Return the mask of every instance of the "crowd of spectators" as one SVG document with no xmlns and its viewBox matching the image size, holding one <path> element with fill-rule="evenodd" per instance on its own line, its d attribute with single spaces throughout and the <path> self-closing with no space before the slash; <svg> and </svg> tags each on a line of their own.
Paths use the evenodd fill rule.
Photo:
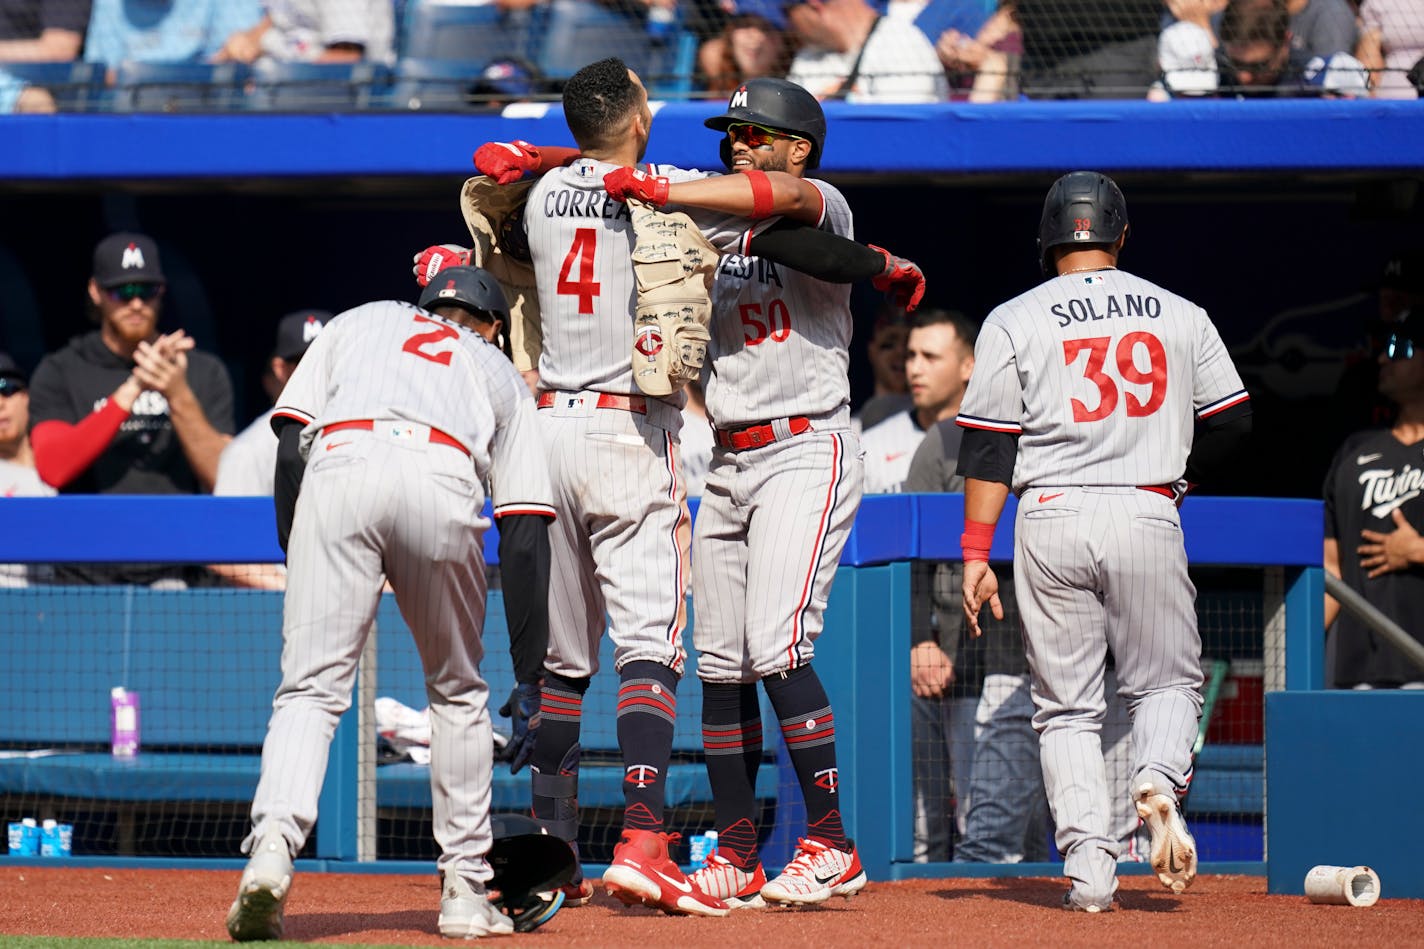
<svg viewBox="0 0 1424 949">
<path fill-rule="evenodd" d="M 118 64 L 370 64 L 382 68 L 433 54 L 401 33 L 412 9 L 478 7 L 489 10 L 490 26 L 520 38 L 499 55 L 472 54 L 471 75 L 444 75 L 458 94 L 437 100 L 485 107 L 515 98 L 499 77 L 518 75 L 517 98 L 557 94 L 557 76 L 578 67 L 579 62 L 533 64 L 526 55 L 546 36 L 566 38 L 543 58 L 594 60 L 645 46 L 650 61 L 641 69 L 668 94 L 721 98 L 748 78 L 784 75 L 825 99 L 900 103 L 1028 99 L 1304 96 L 1415 98 L 1424 82 L 1424 10 L 1411 0 L 984 0 L 283 0 L 14 0 L 0 7 L 0 111 L 53 111 L 60 106 L 49 88 L 2 64 L 82 60 L 107 66 L 111 86 Z M 371 106 L 420 107 L 420 96 L 359 99 Z"/>
</svg>

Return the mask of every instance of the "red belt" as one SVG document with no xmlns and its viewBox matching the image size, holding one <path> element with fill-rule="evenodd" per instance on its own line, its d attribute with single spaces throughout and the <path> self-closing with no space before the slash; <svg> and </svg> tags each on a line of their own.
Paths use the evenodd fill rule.
<svg viewBox="0 0 1424 949">
<path fill-rule="evenodd" d="M 601 393 L 597 395 L 596 408 L 626 411 L 637 414 L 647 414 L 647 403 L 645 397 L 622 395 L 607 393 Z M 553 391 L 545 391 L 538 396 L 537 407 L 541 409 L 554 407 L 559 395 Z M 571 400 L 583 398 L 575 395 Z"/>
<path fill-rule="evenodd" d="M 1177 494 L 1170 485 L 1139 485 L 1138 489 L 1161 495 L 1175 500 Z"/>
<path fill-rule="evenodd" d="M 373 420 L 351 420 L 336 423 L 326 426 L 320 431 L 322 435 L 345 430 L 357 430 L 372 431 L 375 424 Z M 468 456 L 470 452 L 463 444 L 451 436 L 440 430 L 429 427 L 429 442 L 456 448 Z"/>
<path fill-rule="evenodd" d="M 739 451 L 771 444 L 778 440 L 772 424 L 768 423 L 735 430 L 714 429 L 717 444 L 724 449 Z M 790 436 L 798 435 L 810 430 L 812 426 L 810 420 L 804 417 L 792 417 L 787 420 Z"/>
</svg>

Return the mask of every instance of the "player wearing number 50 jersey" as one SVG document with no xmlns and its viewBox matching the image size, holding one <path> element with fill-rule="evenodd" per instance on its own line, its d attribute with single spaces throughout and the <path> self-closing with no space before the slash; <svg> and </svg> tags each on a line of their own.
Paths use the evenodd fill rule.
<svg viewBox="0 0 1424 949">
<path fill-rule="evenodd" d="M 1112 907 L 1118 845 L 1110 829 L 1110 807 L 1101 746 L 1105 653 L 1112 649 L 1121 693 L 1132 713 L 1133 799 L 1152 836 L 1151 862 L 1164 886 L 1181 893 L 1196 875 L 1196 847 L 1179 814 L 1178 801 L 1188 786 L 1201 703 L 1201 648 L 1178 511 L 1185 489 L 1226 469 L 1250 429 L 1249 398 L 1216 329 L 1200 306 L 1115 267 L 1128 230 L 1125 199 L 1111 178 L 1092 172 L 1075 172 L 1057 180 L 1047 195 L 1040 230 L 1041 264 L 1053 278 L 990 312 L 975 346 L 975 368 L 957 420 L 966 429 L 958 469 L 965 476 L 964 609 L 975 636 L 984 604 L 1002 619 L 997 580 L 988 562 L 993 530 L 1011 487 L 1020 500 L 1015 524 L 1014 575 L 1032 680 L 1043 773 L 1069 880 L 1066 908 L 1098 912 Z"/>
<path fill-rule="evenodd" d="M 703 737 L 719 835 L 719 851 L 693 879 L 702 889 L 736 907 L 773 903 L 808 904 L 859 891 L 867 879 L 842 823 L 833 711 L 811 663 L 835 569 L 860 501 L 863 477 L 861 451 L 849 419 L 848 349 L 852 328 L 848 289 L 752 254 L 724 255 L 715 279 L 710 364 L 703 377 L 716 444 L 693 538 L 694 636 L 704 688 Z M 721 154 L 735 174 L 723 178 L 665 185 L 668 202 L 717 206 L 729 190 L 754 198 L 758 189 L 784 189 L 813 211 L 815 224 L 829 234 L 852 237 L 852 212 L 837 188 L 803 176 L 817 166 L 827 130 L 821 106 L 808 91 L 784 79 L 751 79 L 732 93 L 726 113 L 705 123 L 725 135 Z M 768 882 L 757 851 L 755 776 L 764 749 L 757 686 L 762 682 L 781 725 L 807 808 L 808 831 L 793 860 L 778 877 Z M 606 181 L 615 196 L 628 184 L 619 174 Z"/>
</svg>

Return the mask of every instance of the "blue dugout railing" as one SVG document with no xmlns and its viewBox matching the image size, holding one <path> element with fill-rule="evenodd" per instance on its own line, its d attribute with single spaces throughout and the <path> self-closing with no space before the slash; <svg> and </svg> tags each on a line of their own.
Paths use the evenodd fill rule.
<svg viewBox="0 0 1424 949">
<path fill-rule="evenodd" d="M 815 662 L 841 718 L 838 730 L 843 812 L 856 837 L 863 863 L 874 879 L 968 875 L 1057 875 L 1058 864 L 995 865 L 913 864 L 909 728 L 909 560 L 956 558 L 964 518 L 961 495 L 899 495 L 866 497 L 846 547 L 826 616 L 826 634 Z M 62 497 L 50 499 L 7 499 L 0 503 L 0 530 L 7 562 L 84 562 L 248 563 L 281 561 L 270 500 L 241 498 Z M 1284 569 L 1286 689 L 1321 689 L 1323 662 L 1323 515 L 1321 502 L 1284 499 L 1192 498 L 1181 509 L 1188 556 L 1191 563 Z M 329 865 L 351 868 L 357 852 L 357 730 L 349 713 L 336 734 L 321 806 L 316 852 Z M 1012 559 L 1012 498 L 991 552 L 995 561 Z M 1206 865 L 1205 870 L 1260 871 L 1259 865 Z M 492 529 L 485 539 L 490 561 L 496 560 L 497 534 Z M 217 865 L 216 861 L 161 861 L 166 865 Z M 777 828 L 783 837 L 791 837 L 795 828 Z M 386 860 L 380 869 L 399 869 Z"/>
</svg>

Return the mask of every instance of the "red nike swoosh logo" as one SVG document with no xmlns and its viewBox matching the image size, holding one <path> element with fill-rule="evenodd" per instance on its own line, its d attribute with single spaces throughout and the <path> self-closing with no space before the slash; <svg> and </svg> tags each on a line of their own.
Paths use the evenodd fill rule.
<svg viewBox="0 0 1424 949">
<path fill-rule="evenodd" d="M 328 443 L 324 446 L 326 451 L 330 451 L 337 448 L 347 446 L 353 442 L 349 441 L 345 441 Z"/>
<path fill-rule="evenodd" d="M 1045 503 L 1047 502 L 1063 496 L 1063 492 L 1059 492 L 1052 494 L 1047 494 L 1041 493 L 1038 498 L 1038 503 Z"/>
</svg>

